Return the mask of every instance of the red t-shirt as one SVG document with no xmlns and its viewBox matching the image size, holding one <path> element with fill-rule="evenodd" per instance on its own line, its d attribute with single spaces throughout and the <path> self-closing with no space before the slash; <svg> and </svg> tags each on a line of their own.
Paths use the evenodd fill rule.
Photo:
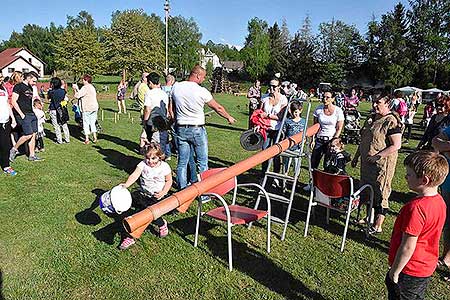
<svg viewBox="0 0 450 300">
<path fill-rule="evenodd" d="M 398 249 L 402 240 L 402 234 L 405 233 L 418 237 L 416 247 L 411 258 L 402 271 L 405 274 L 416 277 L 428 277 L 432 275 L 436 267 L 439 253 L 439 242 L 446 216 L 446 205 L 440 194 L 433 196 L 418 197 L 413 199 L 402 207 L 394 225 L 393 232 L 391 237 L 389 253 L 389 265 L 392 266 Z"/>
</svg>

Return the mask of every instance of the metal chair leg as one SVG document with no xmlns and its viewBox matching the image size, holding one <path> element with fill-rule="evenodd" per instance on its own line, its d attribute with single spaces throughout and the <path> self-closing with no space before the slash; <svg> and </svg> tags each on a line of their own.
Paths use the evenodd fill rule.
<svg viewBox="0 0 450 300">
<path fill-rule="evenodd" d="M 229 269 L 231 272 L 233 268 L 232 261 L 232 244 L 231 233 L 231 229 L 232 227 L 230 222 L 228 222 L 228 241 L 228 255 Z"/>
<path fill-rule="evenodd" d="M 351 211 L 352 201 L 349 201 L 349 205 L 347 213 L 345 225 L 342 241 L 340 251 L 343 252 L 345 244 L 346 237 L 348 229 L 350 219 Z"/>
<path fill-rule="evenodd" d="M 304 237 L 306 237 L 307 236 L 308 228 L 310 220 L 310 218 L 312 207 L 312 201 L 314 196 L 313 191 L 313 187 L 312 190 L 310 194 L 309 204 L 308 206 L 307 217 L 305 226 Z"/>
<path fill-rule="evenodd" d="M 197 247 L 198 241 L 198 237 L 199 229 L 201 214 L 201 204 L 202 206 L 201 200 L 198 200 L 197 218 L 196 221 L 196 227 L 194 241 L 194 247 Z"/>
</svg>

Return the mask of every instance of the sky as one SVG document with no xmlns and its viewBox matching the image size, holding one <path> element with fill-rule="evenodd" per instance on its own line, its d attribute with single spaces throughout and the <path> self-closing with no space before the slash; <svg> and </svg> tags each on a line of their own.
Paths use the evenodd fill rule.
<svg viewBox="0 0 450 300">
<path fill-rule="evenodd" d="M 337 1 L 325 0 L 195 0 L 170 0 L 171 15 L 181 15 L 185 17 L 193 17 L 199 26 L 202 34 L 202 42 L 212 41 L 236 46 L 243 46 L 247 32 L 247 23 L 251 18 L 256 17 L 265 20 L 271 25 L 275 22 L 281 23 L 284 18 L 292 35 L 300 28 L 305 16 L 310 15 L 313 29 L 317 33 L 319 23 L 331 21 L 333 17 L 356 26 L 363 35 L 367 31 L 367 24 L 373 16 L 379 20 L 381 15 L 393 9 L 396 3 L 401 2 L 408 8 L 407 0 L 343 0 Z M 154 13 L 164 17 L 163 5 L 165 0 L 92 0 L 58 1 L 48 0 L 34 1 L 24 0 L 20 1 L 2 0 L 2 18 L 0 18 L 0 40 L 8 40 L 12 31 L 20 32 L 25 24 L 37 24 L 44 27 L 53 22 L 57 25 L 66 25 L 67 16 L 75 16 L 82 10 L 86 10 L 93 16 L 96 26 L 109 26 L 112 12 L 118 10 L 142 8 L 149 14 Z"/>
</svg>

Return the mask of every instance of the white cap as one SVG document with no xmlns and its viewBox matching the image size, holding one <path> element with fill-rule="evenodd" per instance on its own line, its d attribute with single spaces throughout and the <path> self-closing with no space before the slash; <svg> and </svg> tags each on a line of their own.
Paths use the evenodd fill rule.
<svg viewBox="0 0 450 300">
<path fill-rule="evenodd" d="M 132 202 L 132 198 L 130 192 L 124 187 L 120 185 L 118 185 L 111 190 L 111 203 L 115 210 L 117 214 L 120 214 L 128 210 L 131 206 Z"/>
</svg>

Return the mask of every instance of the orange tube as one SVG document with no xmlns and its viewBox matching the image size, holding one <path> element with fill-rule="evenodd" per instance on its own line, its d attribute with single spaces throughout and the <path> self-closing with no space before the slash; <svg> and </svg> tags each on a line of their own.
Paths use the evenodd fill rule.
<svg viewBox="0 0 450 300">
<path fill-rule="evenodd" d="M 123 222 L 126 230 L 129 234 L 135 238 L 139 238 L 147 226 L 155 219 L 176 208 L 179 211 L 185 213 L 195 198 L 214 187 L 221 184 L 234 177 L 277 155 L 296 144 L 302 142 L 303 133 L 299 133 L 274 145 L 242 161 L 241 161 L 217 174 L 195 183 L 159 202 L 129 217 L 125 218 Z M 316 134 L 320 127 L 318 123 L 306 129 L 306 136 L 312 136 Z"/>
</svg>

